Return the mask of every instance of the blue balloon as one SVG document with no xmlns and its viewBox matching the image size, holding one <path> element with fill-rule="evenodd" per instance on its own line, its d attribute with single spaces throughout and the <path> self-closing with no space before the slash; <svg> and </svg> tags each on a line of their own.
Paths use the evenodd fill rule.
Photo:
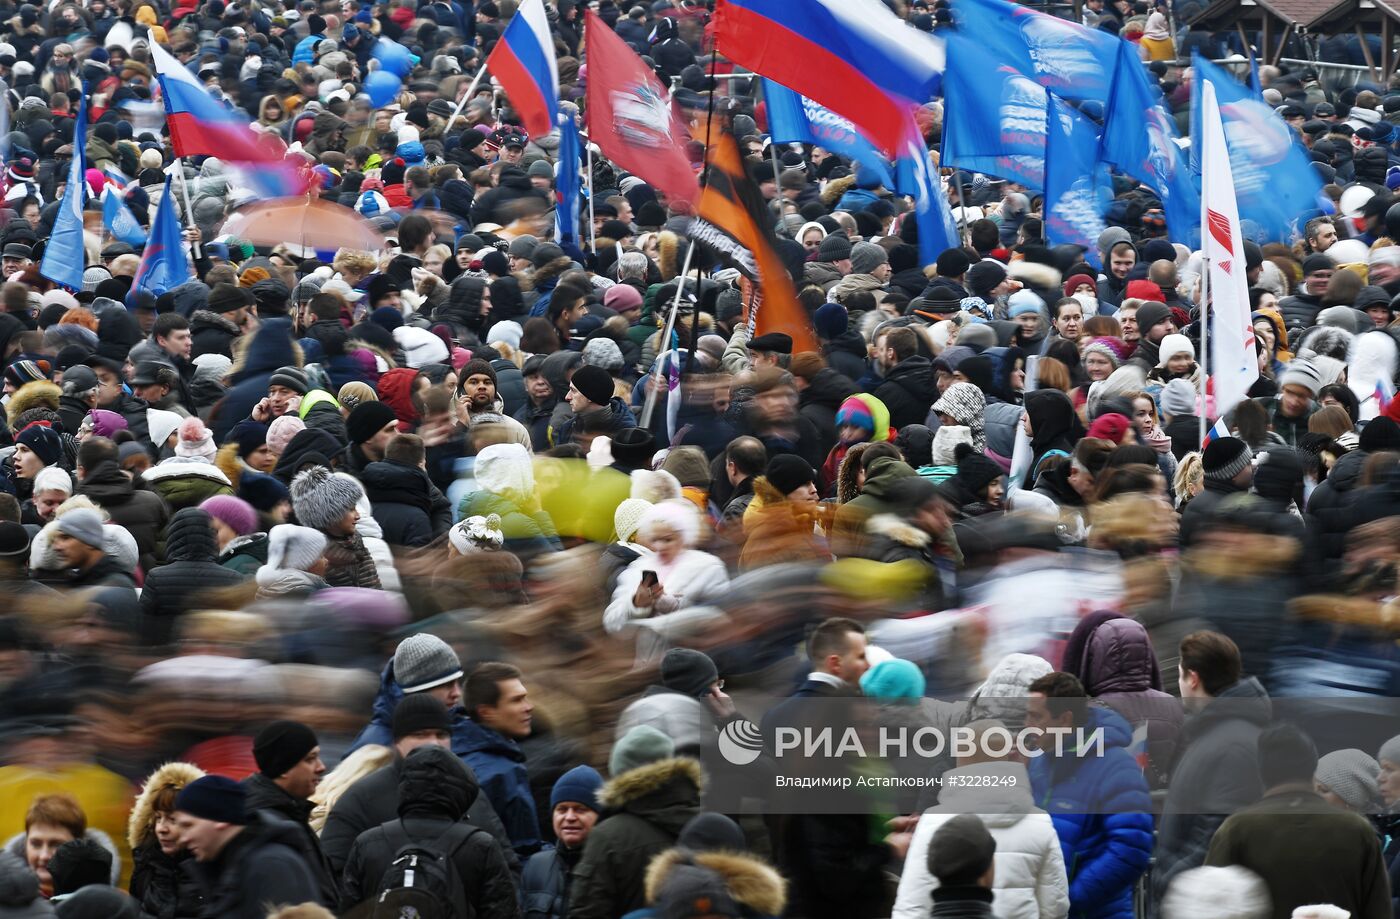
<svg viewBox="0 0 1400 919">
<path fill-rule="evenodd" d="M 418 63 L 419 58 L 402 45 L 386 37 L 381 37 L 376 42 L 371 53 L 374 58 L 379 62 L 381 68 L 395 73 L 401 78 L 407 77 Z"/>
<path fill-rule="evenodd" d="M 365 82 L 364 87 L 370 98 L 372 105 L 377 109 L 390 103 L 397 97 L 402 85 L 401 79 L 393 73 L 382 69 L 371 72 Z"/>
</svg>

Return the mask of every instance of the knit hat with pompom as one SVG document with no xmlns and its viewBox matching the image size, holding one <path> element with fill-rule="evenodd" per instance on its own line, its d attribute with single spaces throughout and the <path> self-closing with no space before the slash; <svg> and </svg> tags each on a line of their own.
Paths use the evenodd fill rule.
<svg viewBox="0 0 1400 919">
<path fill-rule="evenodd" d="M 188 417 L 181 422 L 178 429 L 178 442 L 175 448 L 175 455 L 182 457 L 202 460 L 213 464 L 217 451 L 212 434 L 198 417 Z"/>
</svg>

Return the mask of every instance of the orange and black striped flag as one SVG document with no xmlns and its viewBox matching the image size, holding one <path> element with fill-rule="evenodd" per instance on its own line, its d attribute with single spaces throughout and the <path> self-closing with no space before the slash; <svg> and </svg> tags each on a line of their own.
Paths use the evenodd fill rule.
<svg viewBox="0 0 1400 919">
<path fill-rule="evenodd" d="M 690 238 L 723 255 L 749 280 L 754 296 L 747 302 L 747 321 L 754 336 L 777 331 L 793 337 L 793 353 L 820 350 L 807 315 L 797 298 L 794 284 L 775 248 L 767 208 L 756 185 L 748 175 L 734 137 L 727 131 L 718 131 L 708 149 L 706 181 L 688 231 Z"/>
</svg>

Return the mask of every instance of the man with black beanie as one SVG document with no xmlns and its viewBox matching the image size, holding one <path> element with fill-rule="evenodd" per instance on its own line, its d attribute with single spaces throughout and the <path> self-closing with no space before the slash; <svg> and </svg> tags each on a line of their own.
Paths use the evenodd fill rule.
<svg viewBox="0 0 1400 919">
<path fill-rule="evenodd" d="M 394 709 L 391 722 L 393 761 L 351 785 L 337 801 L 325 820 L 320 841 L 330 863 L 338 874 L 342 871 L 356 838 L 365 831 L 393 819 L 397 815 L 399 803 L 399 784 L 405 757 L 418 747 L 432 745 L 451 748 L 451 715 L 442 701 L 430 693 L 422 691 L 406 694 Z M 520 863 L 504 827 L 486 795 L 479 795 L 467 811 L 464 820 L 491 833 L 512 871 L 518 874 Z"/>
<path fill-rule="evenodd" d="M 270 811 L 249 808 L 244 787 L 229 777 L 208 774 L 183 787 L 174 801 L 174 819 L 182 845 L 195 857 L 192 874 L 204 893 L 204 915 L 235 919 L 264 919 L 271 905 L 319 902 L 319 888 L 301 853 L 298 828 Z"/>
<path fill-rule="evenodd" d="M 1190 501 L 1182 515 L 1179 532 L 1179 541 L 1182 548 L 1189 546 L 1223 500 L 1229 495 L 1246 493 L 1252 484 L 1254 471 L 1252 451 L 1244 441 L 1233 437 L 1223 437 L 1211 441 L 1202 453 L 1203 481 L 1204 490 Z"/>
<path fill-rule="evenodd" d="M 247 809 L 270 811 L 296 825 L 298 830 L 297 847 L 315 879 L 322 903 L 338 902 L 339 893 L 336 875 L 322 852 L 318 837 L 309 824 L 312 806 L 310 799 L 326 770 L 315 733 L 301 722 L 283 720 L 271 723 L 262 729 L 254 739 L 253 752 L 259 771 L 243 781 Z"/>
<path fill-rule="evenodd" d="M 346 449 L 347 470 L 358 476 L 369 463 L 383 461 L 388 443 L 398 432 L 398 418 L 388 404 L 378 401 L 366 401 L 355 406 L 346 418 L 346 429 L 350 445 Z"/>
</svg>

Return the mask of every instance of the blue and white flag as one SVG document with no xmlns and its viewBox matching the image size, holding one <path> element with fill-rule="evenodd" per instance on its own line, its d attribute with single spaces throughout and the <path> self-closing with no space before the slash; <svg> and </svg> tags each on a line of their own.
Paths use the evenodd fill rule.
<svg viewBox="0 0 1400 919">
<path fill-rule="evenodd" d="M 560 112 L 557 117 L 560 131 L 556 180 L 556 192 L 557 196 L 555 218 L 556 241 L 560 246 L 578 245 L 581 199 L 581 177 L 580 168 L 581 146 L 576 122 L 569 112 Z"/>
<path fill-rule="evenodd" d="M 981 42 L 957 31 L 947 34 L 947 66 L 944 76 L 945 105 L 940 165 L 991 174 L 1020 184 L 1036 192 L 1043 190 L 1046 125 L 1046 89 L 1007 63 L 991 67 Z"/>
<path fill-rule="evenodd" d="M 193 277 L 187 256 L 170 177 L 167 176 L 162 196 L 152 223 L 150 237 L 143 252 L 140 264 L 126 301 L 129 308 L 135 304 L 137 296 L 142 290 L 158 296 L 184 283 Z"/>
<path fill-rule="evenodd" d="M 958 228 L 948 205 L 947 197 L 916 124 L 910 117 L 910 137 L 906 144 L 905 154 L 895 162 L 894 188 L 900 194 L 908 195 L 914 199 L 915 209 L 912 216 L 917 222 L 920 265 L 932 264 L 943 251 L 961 246 Z"/>
<path fill-rule="evenodd" d="M 1095 125 L 1053 93 L 1048 94 L 1048 124 L 1045 169 L 1044 229 L 1047 241 L 1053 245 L 1072 244 L 1083 246 L 1085 259 L 1096 269 L 1101 269 L 1097 240 L 1105 228 L 1104 214 L 1112 195 L 1111 179 L 1105 166 L 1098 161 L 1099 138 Z"/>
<path fill-rule="evenodd" d="M 83 211 L 86 197 L 85 166 L 85 149 L 87 122 L 87 95 L 86 86 L 78 103 L 74 131 L 73 152 L 65 189 L 40 266 L 41 275 L 73 291 L 81 290 L 85 263 Z"/>
<path fill-rule="evenodd" d="M 953 9 L 958 31 L 975 39 L 982 61 L 1008 65 L 1014 70 L 1066 100 L 1106 102 L 1110 93 L 1120 39 L 1105 32 L 1003 0 L 958 0 Z"/>
<path fill-rule="evenodd" d="M 887 161 L 872 143 L 862 135 L 851 121 L 842 117 L 772 80 L 763 78 L 763 90 L 771 139 L 775 143 L 798 143 L 814 145 L 869 167 L 879 173 L 885 187 L 892 187 L 893 182 Z"/>
<path fill-rule="evenodd" d="M 143 245 L 147 239 L 147 235 L 125 203 L 122 195 L 117 188 L 109 185 L 104 187 L 102 194 L 103 202 L 103 216 L 104 226 L 113 237 L 134 247 Z"/>
</svg>

